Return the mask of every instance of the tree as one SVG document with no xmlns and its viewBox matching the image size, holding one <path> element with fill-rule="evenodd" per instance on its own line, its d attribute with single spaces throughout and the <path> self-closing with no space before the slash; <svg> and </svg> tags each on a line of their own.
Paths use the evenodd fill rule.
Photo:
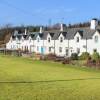
<svg viewBox="0 0 100 100">
<path fill-rule="evenodd" d="M 99 54 L 95 49 L 94 52 L 92 56 L 92 59 L 96 61 L 98 61 L 100 59 L 100 55 Z"/>
</svg>

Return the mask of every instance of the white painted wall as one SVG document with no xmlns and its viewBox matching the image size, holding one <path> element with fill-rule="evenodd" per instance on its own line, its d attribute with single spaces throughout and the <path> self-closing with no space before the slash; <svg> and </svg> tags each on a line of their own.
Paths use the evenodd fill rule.
<svg viewBox="0 0 100 100">
<path fill-rule="evenodd" d="M 67 55 L 68 56 L 71 56 L 72 53 L 77 53 L 77 48 L 81 49 L 80 50 L 79 56 L 80 55 L 84 52 L 86 52 L 86 39 L 82 39 L 81 34 L 80 36 L 79 32 L 77 32 L 74 37 L 73 39 L 69 40 L 65 39 L 63 35 L 61 33 L 58 39 L 56 40 L 52 40 L 52 39 L 49 33 L 47 36 L 47 39 L 45 40 L 41 40 L 41 37 L 40 39 L 39 34 L 36 39 L 37 40 L 32 40 L 30 36 L 28 40 L 24 40 L 23 36 L 21 40 L 22 41 L 18 41 L 17 37 L 16 40 L 12 40 L 12 39 L 11 37 L 9 41 L 6 45 L 6 48 L 12 50 L 17 50 L 19 48 L 25 50 L 25 46 L 29 48 L 27 49 L 31 52 L 41 53 L 41 49 L 43 46 L 44 50 L 44 54 L 54 53 L 54 49 L 55 51 L 55 54 L 58 56 L 65 56 L 67 54 L 66 49 L 70 50 L 68 51 L 69 55 Z M 94 49 L 98 49 L 97 50 L 100 54 L 100 33 L 97 31 L 96 31 L 93 36 L 92 39 L 88 39 L 87 42 L 87 53 L 88 51 L 91 55 L 93 53 Z M 95 36 L 99 37 L 98 38 L 98 42 L 95 42 Z M 62 52 L 59 51 L 60 46 L 62 48 Z M 63 40 L 63 42 L 60 42 L 61 36 Z M 79 37 L 79 42 L 75 41 L 77 40 L 77 37 Z M 50 37 L 50 42 L 48 42 L 48 40 Z M 49 51 L 49 49 L 51 46 L 51 51 Z M 54 48 L 55 45 L 55 49 Z"/>
<path fill-rule="evenodd" d="M 74 37 L 74 39 L 72 39 L 69 41 L 70 51 L 72 53 L 77 53 L 77 49 L 81 49 L 80 50 L 79 56 L 80 54 L 81 56 L 82 52 L 86 52 L 86 48 L 84 48 L 84 45 L 86 47 L 86 40 L 84 38 L 84 41 L 79 33 L 78 31 Z M 79 42 L 77 42 L 77 37 L 79 37 Z"/>
<path fill-rule="evenodd" d="M 50 54 L 50 53 L 54 54 L 54 40 L 52 40 L 52 38 L 48 32 L 47 39 L 45 40 L 44 41 L 45 54 Z M 50 43 L 49 41 L 50 38 Z M 52 50 L 49 50 L 50 49 Z"/>
<path fill-rule="evenodd" d="M 96 50 L 97 48 L 97 53 L 98 51 L 100 55 L 100 33 L 97 31 L 96 31 L 93 36 L 91 40 L 90 38 L 87 43 L 87 49 L 90 54 L 92 54 L 95 48 Z M 98 42 L 95 42 L 95 36 L 98 36 Z"/>
<path fill-rule="evenodd" d="M 12 36 L 9 41 L 6 45 L 6 48 L 9 50 L 16 50 L 18 46 L 17 47 L 16 40 L 14 40 L 13 41 Z"/>
<path fill-rule="evenodd" d="M 36 38 L 36 40 L 34 40 L 34 52 L 39 53 L 41 53 L 41 47 L 43 47 L 43 42 L 45 41 L 41 40 L 41 37 L 40 39 L 39 34 Z"/>
<path fill-rule="evenodd" d="M 65 40 L 63 35 L 61 33 L 58 39 L 59 40 L 55 40 L 55 52 L 57 56 L 66 56 L 66 49 L 68 46 L 68 40 Z M 61 37 L 63 40 L 63 42 L 60 42 Z M 58 49 L 62 48 L 62 52 L 60 52 L 60 50 Z"/>
</svg>

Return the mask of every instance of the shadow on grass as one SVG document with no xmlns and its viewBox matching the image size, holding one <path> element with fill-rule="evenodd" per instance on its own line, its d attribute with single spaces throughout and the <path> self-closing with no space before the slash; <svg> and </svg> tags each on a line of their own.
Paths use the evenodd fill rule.
<svg viewBox="0 0 100 100">
<path fill-rule="evenodd" d="M 70 81 L 68 82 L 75 81 L 79 81 L 92 80 L 96 80 L 100 79 L 100 78 L 85 78 L 81 79 L 75 79 L 61 80 L 55 80 L 41 81 L 0 81 L 0 84 L 27 84 L 32 83 L 30 84 L 43 83 L 47 83 L 60 82 L 66 82 Z"/>
</svg>

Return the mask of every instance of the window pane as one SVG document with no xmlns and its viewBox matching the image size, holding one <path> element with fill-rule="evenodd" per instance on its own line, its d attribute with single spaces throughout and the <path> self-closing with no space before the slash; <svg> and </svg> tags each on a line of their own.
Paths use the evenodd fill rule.
<svg viewBox="0 0 100 100">
<path fill-rule="evenodd" d="M 60 41 L 61 42 L 63 42 L 63 38 L 61 36 Z"/>
<path fill-rule="evenodd" d="M 79 42 L 79 38 L 78 36 L 76 42 Z"/>
<path fill-rule="evenodd" d="M 97 44 L 98 40 L 98 36 L 95 36 L 95 41 Z"/>
</svg>

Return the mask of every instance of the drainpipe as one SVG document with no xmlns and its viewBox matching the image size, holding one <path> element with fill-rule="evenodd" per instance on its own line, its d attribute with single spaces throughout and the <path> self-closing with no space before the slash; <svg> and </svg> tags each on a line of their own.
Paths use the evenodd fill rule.
<svg viewBox="0 0 100 100">
<path fill-rule="evenodd" d="M 55 54 L 55 38 L 54 40 L 54 56 Z"/>
<path fill-rule="evenodd" d="M 68 59 L 69 57 L 69 48 L 70 50 L 69 45 L 69 38 L 68 41 Z"/>
<path fill-rule="evenodd" d="M 33 57 L 34 55 L 34 38 L 33 40 Z"/>
<path fill-rule="evenodd" d="M 86 53 L 87 51 L 87 37 L 86 39 Z"/>
<path fill-rule="evenodd" d="M 43 57 L 44 55 L 44 37 L 43 39 Z"/>
</svg>

